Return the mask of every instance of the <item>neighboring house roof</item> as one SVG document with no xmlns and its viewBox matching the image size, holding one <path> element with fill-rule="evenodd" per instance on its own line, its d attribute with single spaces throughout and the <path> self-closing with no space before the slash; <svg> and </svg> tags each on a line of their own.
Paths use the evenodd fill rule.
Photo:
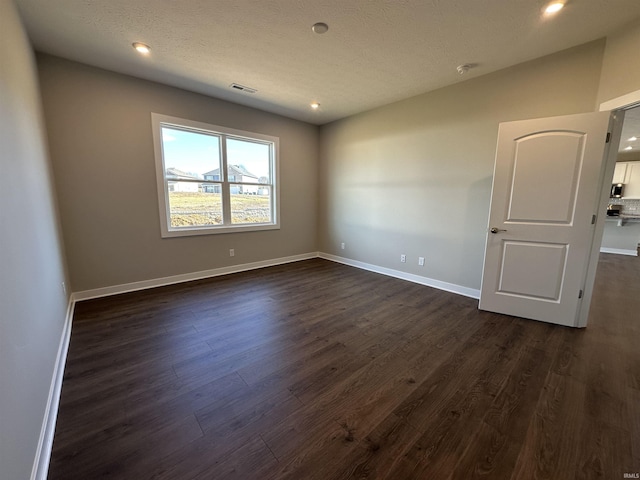
<svg viewBox="0 0 640 480">
<path fill-rule="evenodd" d="M 171 167 L 166 169 L 166 173 L 167 177 L 178 177 L 176 178 L 170 178 L 173 179 L 202 179 L 199 175 L 192 173 L 183 171 L 176 168 Z"/>
<path fill-rule="evenodd" d="M 228 165 L 228 174 L 237 175 L 241 175 L 244 177 L 248 177 L 253 178 L 257 180 L 258 178 L 257 176 L 249 172 L 244 165 Z M 205 173 L 203 175 L 207 176 L 220 175 L 220 169 L 218 168 Z"/>
</svg>

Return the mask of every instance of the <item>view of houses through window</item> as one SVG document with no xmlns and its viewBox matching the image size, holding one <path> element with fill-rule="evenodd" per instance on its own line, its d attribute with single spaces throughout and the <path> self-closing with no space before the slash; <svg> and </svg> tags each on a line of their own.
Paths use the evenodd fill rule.
<svg viewBox="0 0 640 480">
<path fill-rule="evenodd" d="M 156 145 L 156 151 L 160 146 L 162 164 L 158 170 L 163 176 L 159 179 L 162 183 L 164 206 L 167 219 L 165 230 L 186 232 L 205 229 L 215 233 L 221 229 L 245 226 L 275 225 L 275 142 L 261 138 L 252 138 L 248 132 L 242 136 L 227 133 L 220 127 L 211 126 L 211 130 L 202 129 L 200 123 L 196 129 L 192 126 L 158 121 L 160 145 Z"/>
</svg>

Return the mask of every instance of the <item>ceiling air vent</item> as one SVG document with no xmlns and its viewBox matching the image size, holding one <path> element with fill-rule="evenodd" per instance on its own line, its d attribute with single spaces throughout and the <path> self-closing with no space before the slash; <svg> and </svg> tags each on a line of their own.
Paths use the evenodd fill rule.
<svg viewBox="0 0 640 480">
<path fill-rule="evenodd" d="M 233 83 L 229 86 L 233 89 L 247 93 L 248 93 L 252 94 L 257 92 L 257 90 L 253 88 L 241 85 L 236 83 Z"/>
</svg>

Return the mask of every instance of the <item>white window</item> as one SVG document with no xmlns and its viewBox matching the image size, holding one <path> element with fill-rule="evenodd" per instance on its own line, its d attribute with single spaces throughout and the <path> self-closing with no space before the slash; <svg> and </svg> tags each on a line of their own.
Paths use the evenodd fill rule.
<svg viewBox="0 0 640 480">
<path fill-rule="evenodd" d="M 212 125 L 152 113 L 152 119 L 162 236 L 167 237 L 256 230 L 274 229 L 279 228 L 277 179 L 278 175 L 277 154 L 279 138 Z"/>
</svg>

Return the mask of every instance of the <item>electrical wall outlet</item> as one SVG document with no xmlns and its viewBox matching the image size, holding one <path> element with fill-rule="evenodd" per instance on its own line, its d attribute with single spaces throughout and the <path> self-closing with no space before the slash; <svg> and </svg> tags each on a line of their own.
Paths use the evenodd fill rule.
<svg viewBox="0 0 640 480">
<path fill-rule="evenodd" d="M 343 249 L 345 249 L 345 244 L 343 241 L 341 244 L 341 249 L 345 250 Z"/>
<path fill-rule="evenodd" d="M 234 249 L 230 249 L 229 251 L 229 255 L 230 257 L 234 257 L 235 255 L 235 251 Z"/>
<path fill-rule="evenodd" d="M 418 265 L 420 266 L 424 266 L 425 264 L 425 258 L 423 257 L 419 257 L 418 260 Z"/>
<path fill-rule="evenodd" d="M 66 295 L 67 293 L 66 286 L 65 282 L 62 282 L 62 286 L 63 294 Z"/>
<path fill-rule="evenodd" d="M 402 263 L 406 263 L 406 256 L 405 254 L 401 254 L 400 259 L 400 260 Z"/>
</svg>

